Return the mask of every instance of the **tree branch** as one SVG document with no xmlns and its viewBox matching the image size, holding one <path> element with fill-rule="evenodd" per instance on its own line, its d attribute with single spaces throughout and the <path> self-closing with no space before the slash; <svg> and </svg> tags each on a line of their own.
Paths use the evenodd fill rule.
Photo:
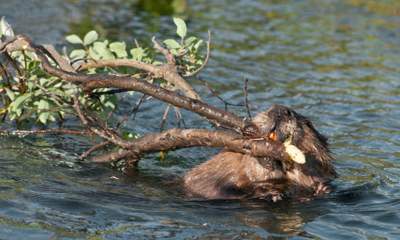
<svg viewBox="0 0 400 240">
<path fill-rule="evenodd" d="M 145 153 L 171 150 L 183 148 L 199 146 L 216 147 L 222 147 L 231 151 L 243 153 L 261 157 L 269 156 L 273 156 L 277 158 L 287 159 L 289 158 L 284 150 L 282 145 L 274 142 L 265 141 L 264 139 L 250 139 L 244 138 L 241 135 L 225 131 L 214 131 L 202 129 L 171 129 L 160 133 L 152 133 L 131 141 L 125 146 L 125 150 L 121 149 L 113 153 L 94 158 L 93 161 L 99 162 L 104 162 L 118 160 L 132 155 L 139 156 Z"/>
<path fill-rule="evenodd" d="M 137 91 L 177 107 L 197 113 L 220 126 L 234 130 L 238 133 L 223 131 L 214 131 L 202 129 L 172 129 L 159 133 L 148 134 L 141 138 L 133 140 L 124 140 L 114 130 L 107 127 L 102 121 L 83 112 L 79 105 L 78 98 L 74 97 L 74 109 L 82 123 L 88 130 L 87 131 L 104 139 L 106 141 L 90 149 L 83 156 L 87 156 L 92 152 L 110 143 L 120 147 L 118 151 L 97 157 L 93 161 L 106 162 L 123 158 L 136 159 L 144 153 L 197 146 L 222 147 L 232 151 L 263 157 L 273 156 L 281 158 L 287 158 L 282 145 L 259 138 L 259 129 L 250 121 L 207 104 L 197 99 L 182 95 L 142 80 L 127 76 L 121 76 L 101 74 L 88 75 L 64 70 L 53 66 L 49 61 L 48 57 L 53 59 L 52 54 L 42 46 L 36 45 L 28 38 L 24 36 L 17 36 L 17 38 L 4 46 L 0 46 L 0 50 L 11 52 L 20 49 L 34 51 L 41 62 L 43 69 L 49 74 L 78 85 L 87 93 L 99 88 L 116 88 L 116 89 Z M 155 47 L 163 53 L 169 63 L 161 66 L 148 65 L 134 61 L 115 60 L 107 62 L 88 63 L 85 67 L 94 67 L 126 64 L 152 73 L 161 74 L 164 79 L 183 79 L 177 72 L 173 55 L 154 40 Z"/>
<path fill-rule="evenodd" d="M 84 159 L 86 158 L 91 154 L 96 151 L 105 147 L 111 143 L 108 141 L 103 141 L 105 142 L 101 142 L 93 146 L 86 151 L 80 155 L 79 159 L 83 160 Z"/>
<path fill-rule="evenodd" d="M 45 52 L 43 51 L 43 47 L 34 45 L 29 38 L 20 35 L 16 40 L 11 42 L 7 45 L 5 47 L 7 51 L 14 51 L 20 49 L 29 49 L 35 52 L 42 63 L 43 69 L 49 74 L 70 82 L 81 85 L 84 91 L 89 92 L 98 88 L 117 88 L 141 92 L 160 100 L 196 113 L 212 121 L 216 122 L 221 126 L 227 127 L 246 135 L 257 135 L 258 131 L 257 127 L 249 121 L 247 121 L 229 112 L 218 109 L 201 101 L 184 96 L 178 94 L 142 80 L 136 79 L 131 77 L 100 74 L 87 75 L 78 73 L 67 72 L 52 66 L 47 59 Z"/>
<path fill-rule="evenodd" d="M 82 70 L 91 68 L 112 67 L 129 67 L 139 69 L 148 72 L 152 74 L 157 78 L 161 78 L 172 84 L 182 91 L 187 96 L 191 98 L 201 100 L 200 96 L 196 93 L 190 84 L 178 74 L 175 63 L 175 60 L 173 56 L 168 50 L 164 48 L 153 38 L 153 41 L 156 49 L 160 51 L 164 55 L 167 60 L 168 64 L 158 66 L 138 61 L 127 59 L 100 60 L 87 62 L 80 65 L 79 69 Z"/>
</svg>

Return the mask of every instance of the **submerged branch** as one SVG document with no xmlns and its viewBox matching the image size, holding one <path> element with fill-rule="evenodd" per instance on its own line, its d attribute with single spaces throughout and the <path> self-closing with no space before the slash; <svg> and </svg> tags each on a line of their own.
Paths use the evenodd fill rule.
<svg viewBox="0 0 400 240">
<path fill-rule="evenodd" d="M 54 135 L 59 134 L 72 135 L 91 136 L 95 135 L 91 132 L 86 130 L 77 130 L 67 129 L 57 128 L 55 129 L 48 129 L 28 130 L 5 130 L 1 129 L 0 132 L 0 136 L 12 136 L 25 137 L 29 135 Z"/>
</svg>

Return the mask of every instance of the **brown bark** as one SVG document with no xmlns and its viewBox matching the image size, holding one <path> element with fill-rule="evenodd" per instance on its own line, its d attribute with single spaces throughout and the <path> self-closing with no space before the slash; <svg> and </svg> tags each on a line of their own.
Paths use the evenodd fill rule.
<svg viewBox="0 0 400 240">
<path fill-rule="evenodd" d="M 111 60 L 99 60 L 95 62 L 93 61 L 86 63 L 82 64 L 79 69 L 99 68 L 104 67 L 130 67 L 142 70 L 154 74 L 154 78 L 160 78 L 164 79 L 168 82 L 171 83 L 181 89 L 185 95 L 191 98 L 196 99 L 201 99 L 200 97 L 193 89 L 178 73 L 175 67 L 167 64 L 159 66 L 154 65 L 128 59 L 115 59 Z"/>
<path fill-rule="evenodd" d="M 43 47 L 34 45 L 30 40 L 30 39 L 24 36 L 18 36 L 16 40 L 5 46 L 8 51 L 14 51 L 20 49 L 29 49 L 35 52 L 42 63 L 43 69 L 49 74 L 70 82 L 80 85 L 86 92 L 90 92 L 95 89 L 100 88 L 117 88 L 141 92 L 155 98 L 173 105 L 196 113 L 216 123 L 220 126 L 227 127 L 246 135 L 257 135 L 258 129 L 248 121 L 229 112 L 217 108 L 198 100 L 180 95 L 175 92 L 168 90 L 142 80 L 133 78 L 132 77 L 111 75 L 99 74 L 88 75 L 64 71 L 51 65 L 47 59 L 46 52 L 47 52 Z"/>
<path fill-rule="evenodd" d="M 184 148 L 200 146 L 213 147 L 220 147 L 231 151 L 249 154 L 260 157 L 267 156 L 274 156 L 283 159 L 287 159 L 288 157 L 283 149 L 283 145 L 261 139 L 248 139 L 238 134 L 226 131 L 216 131 L 201 129 L 171 129 L 160 133 L 154 133 L 148 134 L 141 138 L 129 141 L 125 146 L 126 150 L 119 150 L 109 155 L 104 155 L 100 158 L 94 158 L 96 162 L 104 162 L 124 158 L 133 153 L 137 156 L 147 153 L 152 152 L 172 150 L 180 148 Z"/>
<path fill-rule="evenodd" d="M 83 125 L 92 133 L 102 138 L 108 143 L 121 147 L 120 150 L 95 158 L 96 162 L 105 162 L 125 158 L 134 159 L 145 153 L 197 146 L 220 147 L 232 151 L 259 156 L 275 156 L 287 158 L 281 145 L 263 140 L 253 139 L 259 135 L 259 129 L 251 122 L 232 113 L 214 107 L 197 99 L 181 95 L 145 81 L 126 76 L 98 74 L 88 75 L 72 71 L 60 57 L 55 50 L 36 45 L 28 38 L 24 36 L 18 36 L 0 46 L 0 52 L 5 51 L 10 52 L 23 49 L 33 51 L 41 61 L 43 69 L 51 76 L 55 76 L 78 85 L 87 93 L 91 93 L 94 89 L 103 88 L 115 88 L 125 90 L 137 91 L 170 104 L 196 113 L 221 126 L 236 131 L 237 133 L 225 131 L 213 131 L 201 129 L 171 129 L 161 133 L 152 133 L 138 139 L 128 141 L 123 139 L 114 131 L 101 124 L 97 119 L 85 115 L 85 111 L 81 109 L 75 97 L 74 108 Z M 171 54 L 154 40 L 156 48 L 165 55 L 168 63 L 161 67 L 130 60 L 123 60 L 103 61 L 91 63 L 81 66 L 85 68 L 108 66 L 129 66 L 143 70 L 168 80 L 184 79 L 176 72 L 175 61 Z M 102 144 L 89 150 L 85 156 L 107 144 Z M 48 57 L 54 60 L 61 68 L 55 67 L 49 62 Z"/>
</svg>

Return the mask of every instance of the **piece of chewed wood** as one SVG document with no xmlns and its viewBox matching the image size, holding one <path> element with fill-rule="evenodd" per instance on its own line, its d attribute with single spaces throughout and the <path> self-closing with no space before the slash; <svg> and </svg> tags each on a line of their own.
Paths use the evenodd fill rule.
<svg viewBox="0 0 400 240">
<path fill-rule="evenodd" d="M 299 148 L 292 144 L 291 145 L 291 141 L 286 141 L 285 143 L 284 141 L 285 150 L 290 157 L 293 161 L 299 164 L 304 164 L 306 161 L 305 155 L 304 154 Z"/>
</svg>

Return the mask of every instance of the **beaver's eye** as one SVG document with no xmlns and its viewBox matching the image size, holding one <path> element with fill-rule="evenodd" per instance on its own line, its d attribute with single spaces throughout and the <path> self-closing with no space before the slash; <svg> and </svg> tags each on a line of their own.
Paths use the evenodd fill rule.
<svg viewBox="0 0 400 240">
<path fill-rule="evenodd" d="M 275 131 L 273 131 L 269 133 L 268 137 L 270 140 L 275 141 L 277 140 L 277 133 L 276 135 Z"/>
</svg>

